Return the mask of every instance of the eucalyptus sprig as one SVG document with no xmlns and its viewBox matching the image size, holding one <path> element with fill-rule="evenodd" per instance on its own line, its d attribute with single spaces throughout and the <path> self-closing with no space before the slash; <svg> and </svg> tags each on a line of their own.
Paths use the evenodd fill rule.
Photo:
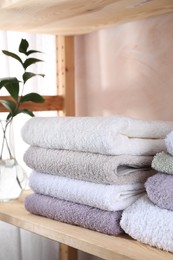
<svg viewBox="0 0 173 260">
<path fill-rule="evenodd" d="M 2 158 L 2 154 L 3 148 L 5 141 L 7 144 L 6 133 L 7 127 L 16 115 L 23 113 L 33 117 L 34 115 L 32 111 L 24 108 L 24 104 L 27 102 L 41 103 L 44 102 L 44 98 L 40 95 L 38 93 L 32 92 L 24 95 L 24 91 L 26 82 L 32 78 L 36 76 L 39 76 L 44 77 L 44 74 L 36 74 L 32 72 L 31 72 L 27 69 L 32 65 L 39 62 L 42 62 L 42 60 L 36 58 L 31 56 L 36 53 L 41 53 L 40 51 L 36 50 L 29 50 L 29 44 L 27 40 L 26 39 L 22 39 L 19 45 L 18 52 L 17 54 L 13 52 L 10 52 L 6 50 L 2 50 L 3 54 L 12 58 L 19 62 L 23 69 L 23 72 L 21 76 L 21 79 L 17 79 L 17 77 L 13 77 L 3 78 L 0 79 L 0 89 L 5 88 L 8 92 L 10 96 L 10 100 L 0 99 L 0 102 L 9 112 L 6 118 L 6 124 L 4 128 L 3 129 L 3 141 L 1 149 L 0 158 L 1 159 Z M 20 56 L 20 55 L 24 55 L 25 59 L 23 60 Z M 9 149 L 8 148 L 9 152 L 11 158 L 11 154 Z M 7 146 L 8 147 L 8 143 Z"/>
</svg>

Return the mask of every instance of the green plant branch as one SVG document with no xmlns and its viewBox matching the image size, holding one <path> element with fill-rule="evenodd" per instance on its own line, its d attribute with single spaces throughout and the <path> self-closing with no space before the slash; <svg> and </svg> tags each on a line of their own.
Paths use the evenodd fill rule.
<svg viewBox="0 0 173 260">
<path fill-rule="evenodd" d="M 18 48 L 19 53 L 21 53 L 25 55 L 25 60 L 23 61 L 19 55 L 15 53 L 7 51 L 8 50 L 2 50 L 3 54 L 4 54 L 9 57 L 14 59 L 22 65 L 24 71 L 22 75 L 23 80 L 19 81 L 16 77 L 0 79 L 0 90 L 3 86 L 7 90 L 12 98 L 12 100 L 0 100 L 0 102 L 8 111 L 9 109 L 9 114 L 7 115 L 6 122 L 5 126 L 4 127 L 1 120 L 0 120 L 3 133 L 3 137 L 0 154 L 0 159 L 2 159 L 3 155 L 3 150 L 6 143 L 7 148 L 10 158 L 13 158 L 8 141 L 6 136 L 7 130 L 7 128 L 12 121 L 15 116 L 21 113 L 24 113 L 29 115 L 30 116 L 34 116 L 34 115 L 31 110 L 23 109 L 21 109 L 21 105 L 29 101 L 37 103 L 45 102 L 44 101 L 43 97 L 36 93 L 31 93 L 24 95 L 25 85 L 26 82 L 30 79 L 36 76 L 39 76 L 44 77 L 44 74 L 36 74 L 31 72 L 27 72 L 27 68 L 34 64 L 38 62 L 42 62 L 42 60 L 35 58 L 32 57 L 28 58 L 28 56 L 37 53 L 41 53 L 40 51 L 34 50 L 28 50 L 29 44 L 26 39 L 22 39 L 19 45 L 19 50 Z M 22 85 L 21 93 L 19 96 L 20 85 Z"/>
</svg>

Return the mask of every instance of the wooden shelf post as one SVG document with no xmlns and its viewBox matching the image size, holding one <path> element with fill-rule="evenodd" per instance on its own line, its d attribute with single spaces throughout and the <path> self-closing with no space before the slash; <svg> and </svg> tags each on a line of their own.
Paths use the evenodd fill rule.
<svg viewBox="0 0 173 260">
<path fill-rule="evenodd" d="M 60 244 L 60 252 L 59 254 L 60 260 L 77 260 L 77 249 L 74 248 L 64 244 Z"/>
<path fill-rule="evenodd" d="M 62 116 L 74 116 L 75 114 L 75 102 L 74 81 L 74 37 L 72 36 L 57 36 L 56 39 L 56 53 L 57 75 L 57 94 L 63 97 L 64 99 L 64 103 L 63 110 L 58 112 L 61 117 Z M 64 244 L 60 244 L 59 248 L 60 248 L 59 256 L 60 260 L 77 260 L 77 250 Z"/>
<path fill-rule="evenodd" d="M 56 59 L 57 57 L 57 85 L 58 95 L 63 96 L 64 98 L 64 107 L 62 112 L 60 112 L 60 115 L 70 116 L 74 116 L 75 114 L 75 101 L 74 80 L 74 37 L 72 36 L 57 36 L 56 38 L 57 54 Z"/>
</svg>

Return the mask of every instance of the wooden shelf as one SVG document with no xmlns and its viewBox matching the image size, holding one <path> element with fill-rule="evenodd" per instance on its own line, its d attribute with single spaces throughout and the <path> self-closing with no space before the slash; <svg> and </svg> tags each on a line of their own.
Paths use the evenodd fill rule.
<svg viewBox="0 0 173 260">
<path fill-rule="evenodd" d="M 83 34 L 95 31 L 99 29 L 122 23 L 145 18 L 166 13 L 173 12 L 173 0 L 94 0 L 90 1 L 72 0 L 65 0 L 61 1 L 55 0 L 0 0 L 0 30 L 19 31 L 35 33 L 44 33 L 60 35 L 72 35 Z M 173 260 L 173 254 L 162 251 L 140 243 L 126 236 L 116 237 L 106 235 L 82 228 L 62 223 L 28 213 L 24 208 L 23 201 L 19 200 L 14 202 L 0 203 L 0 220 L 48 238 L 99 257 L 110 260 L 125 260 L 129 259 L 144 260 L 151 260 L 155 259 L 159 260 Z M 65 60 L 65 65 L 59 64 L 59 80 L 60 96 L 54 97 L 46 97 L 46 105 L 42 110 L 43 104 L 31 108 L 36 111 L 45 110 L 64 110 L 64 114 L 70 115 L 74 114 L 74 99 L 73 101 L 74 91 L 74 76 L 73 59 L 71 59 L 73 52 L 73 39 L 68 39 L 58 39 L 59 53 L 57 56 L 60 61 Z M 68 52 L 72 54 L 68 61 L 65 55 Z"/>
<path fill-rule="evenodd" d="M 64 97 L 59 95 L 55 95 L 57 96 L 43 96 L 45 100 L 44 103 L 39 103 L 29 102 L 25 103 L 25 105 L 20 107 L 27 109 L 31 109 L 33 111 L 56 111 L 63 110 L 64 106 Z M 7 112 L 7 110 L 1 103 L 0 106 L 0 112 Z M 1 99 L 4 100 L 11 100 L 11 97 L 9 96 L 1 96 Z"/>
<path fill-rule="evenodd" d="M 134 259 L 139 260 L 151 260 L 156 259 L 158 260 L 173 259 L 173 255 L 171 254 L 140 243 L 126 236 L 116 237 L 106 235 L 96 232 L 75 226 L 62 223 L 39 216 L 33 215 L 26 211 L 24 207 L 23 200 L 19 200 L 10 202 L 0 203 L 0 220 L 37 234 L 67 245 L 72 247 L 102 258 L 111 260 L 115 259 L 120 260 Z"/>
<path fill-rule="evenodd" d="M 73 35 L 91 32 L 111 25 L 152 16 L 167 13 L 173 11 L 173 0 L 94 0 L 90 1 L 70 0 L 66 0 L 60 1 L 56 0 L 15 0 L 11 1 L 7 0 L 2 0 L 0 4 L 0 30 L 8 30 L 29 32 L 36 33 L 43 33 L 67 35 Z"/>
</svg>

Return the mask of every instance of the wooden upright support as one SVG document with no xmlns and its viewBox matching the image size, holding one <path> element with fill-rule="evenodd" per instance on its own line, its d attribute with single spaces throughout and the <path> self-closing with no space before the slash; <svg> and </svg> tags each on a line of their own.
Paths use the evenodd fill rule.
<svg viewBox="0 0 173 260">
<path fill-rule="evenodd" d="M 56 40 L 57 42 L 56 47 L 57 45 L 57 85 L 58 95 L 63 96 L 64 98 L 64 107 L 62 112 L 60 112 L 60 115 L 73 116 L 75 115 L 75 104 L 74 73 L 74 37 L 72 36 L 57 36 Z"/>
<path fill-rule="evenodd" d="M 77 249 L 74 248 L 66 245 L 64 244 L 60 244 L 60 250 L 59 257 L 60 255 L 60 260 L 77 260 Z"/>
<path fill-rule="evenodd" d="M 57 94 L 63 97 L 64 99 L 64 103 L 63 110 L 58 112 L 61 117 L 62 116 L 74 116 L 75 114 L 75 98 L 74 77 L 74 37 L 72 36 L 57 36 L 56 39 L 56 48 L 57 76 Z M 60 249 L 59 256 L 60 260 L 77 260 L 77 250 L 64 244 L 60 244 Z"/>
</svg>

